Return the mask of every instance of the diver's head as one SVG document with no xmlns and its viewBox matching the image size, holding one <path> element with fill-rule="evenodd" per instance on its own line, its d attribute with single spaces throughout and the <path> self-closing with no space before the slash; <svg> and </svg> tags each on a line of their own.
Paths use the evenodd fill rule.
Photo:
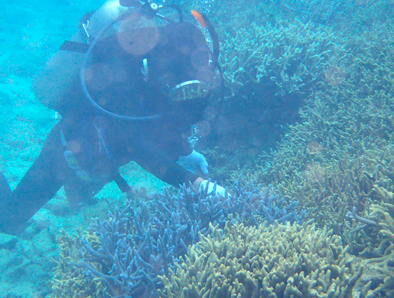
<svg viewBox="0 0 394 298">
<path fill-rule="evenodd" d="M 212 61 L 212 52 L 209 48 L 203 34 L 196 26 L 186 22 L 170 22 L 165 25 L 153 26 L 150 21 L 148 26 L 142 26 L 135 14 L 131 14 L 127 17 L 122 17 L 119 22 L 115 22 L 96 37 L 89 49 L 81 73 L 81 80 L 85 95 L 92 104 L 99 110 L 111 116 L 128 120 L 145 120 L 154 119 L 173 108 L 193 106 L 200 107 L 208 99 L 217 70 L 216 65 Z M 110 28 L 117 27 L 115 34 L 105 34 Z M 101 65 L 99 70 L 95 72 L 94 68 L 96 63 Z M 107 75 L 102 73 L 113 74 L 110 79 Z M 98 86 L 100 90 L 94 90 L 93 86 Z M 139 101 L 133 105 L 130 101 Z M 101 81 L 97 81 L 101 76 Z"/>
<path fill-rule="evenodd" d="M 183 102 L 200 98 L 206 98 L 209 94 L 212 82 L 215 76 L 215 69 L 212 65 L 211 60 L 211 53 L 203 35 L 199 29 L 190 23 L 182 22 L 171 24 L 160 28 L 160 38 L 155 48 L 151 50 L 145 59 L 148 76 L 147 81 L 157 85 L 160 89 L 161 95 L 167 97 L 172 102 Z"/>
</svg>

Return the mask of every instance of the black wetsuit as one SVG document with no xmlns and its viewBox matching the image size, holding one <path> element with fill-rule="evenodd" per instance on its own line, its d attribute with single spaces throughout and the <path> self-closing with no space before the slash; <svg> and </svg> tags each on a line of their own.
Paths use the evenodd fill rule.
<svg viewBox="0 0 394 298">
<path fill-rule="evenodd" d="M 119 184 L 118 168 L 133 160 L 160 179 L 175 186 L 195 180 L 198 176 L 189 172 L 176 163 L 179 156 L 190 154 L 190 149 L 185 147 L 182 135 L 193 124 L 200 120 L 206 103 L 204 99 L 199 99 L 192 102 L 172 103 L 166 95 L 167 89 L 187 80 L 196 79 L 205 80 L 210 74 L 206 42 L 199 30 L 187 23 L 180 23 L 158 28 L 155 44 L 148 52 L 135 54 L 130 52 L 118 43 L 117 36 L 109 37 L 98 44 L 88 64 L 93 78 L 86 80 L 89 93 L 101 106 L 115 113 L 130 116 L 139 116 L 160 115 L 159 119 L 144 121 L 131 121 L 118 119 L 104 114 L 93 107 L 85 97 L 79 81 L 75 82 L 58 106 L 62 119 L 51 131 L 38 158 L 12 194 L 8 194 L 4 183 L 0 185 L 4 190 L 0 213 L 0 230 L 11 233 L 20 231 L 28 220 L 64 185 L 67 195 L 72 201 L 91 196 L 102 188 L 106 183 L 115 180 Z M 70 152 L 86 177 L 81 177 L 77 170 L 71 168 L 64 156 L 66 151 Z M 143 59 L 147 60 L 149 70 L 148 74 L 143 71 Z"/>
</svg>

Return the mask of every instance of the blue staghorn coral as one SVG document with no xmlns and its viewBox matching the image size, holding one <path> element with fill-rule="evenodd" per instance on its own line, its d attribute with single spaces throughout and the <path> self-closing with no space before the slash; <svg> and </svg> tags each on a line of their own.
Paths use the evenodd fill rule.
<svg viewBox="0 0 394 298">
<path fill-rule="evenodd" d="M 286 207 L 280 208 L 284 199 L 280 200 L 278 204 L 274 205 L 280 196 L 270 196 L 271 186 L 262 192 L 251 183 L 243 185 L 239 179 L 224 197 L 219 197 L 213 192 L 209 193 L 206 188 L 196 191 L 192 187 L 182 186 L 177 194 L 170 194 L 168 190 L 154 196 L 152 200 L 137 200 L 137 195 L 130 192 L 128 203 L 124 209 L 110 212 L 107 221 L 96 218 L 91 225 L 89 233 L 98 239 L 94 242 L 85 237 L 80 237 L 77 256 L 65 265 L 77 268 L 84 276 L 82 281 L 91 284 L 91 280 L 101 280 L 101 295 L 105 297 L 157 297 L 156 289 L 161 286 L 158 279 L 158 275 L 168 275 L 169 268 L 174 269 L 179 256 L 184 255 L 187 251 L 189 245 L 197 243 L 200 239 L 200 233 L 207 236 L 210 223 L 224 227 L 226 221 L 230 218 L 234 221 L 256 226 L 264 220 L 272 224 L 274 220 L 283 221 L 302 221 L 302 216 L 295 208 L 297 203 L 291 203 Z M 54 297 L 61 297 L 67 289 L 63 289 L 61 279 L 62 272 L 58 268 L 54 285 Z"/>
</svg>

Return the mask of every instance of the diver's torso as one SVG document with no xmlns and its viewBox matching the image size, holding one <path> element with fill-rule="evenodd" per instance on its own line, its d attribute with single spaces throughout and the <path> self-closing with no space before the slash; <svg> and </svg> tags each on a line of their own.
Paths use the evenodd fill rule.
<svg viewBox="0 0 394 298">
<path fill-rule="evenodd" d="M 105 174 L 136 159 L 140 160 L 144 158 L 143 150 L 151 150 L 169 158 L 174 161 L 178 159 L 180 155 L 186 155 L 185 140 L 182 135 L 201 117 L 203 107 L 192 109 L 191 116 L 184 112 L 177 111 L 172 114 L 167 114 L 153 120 L 143 121 L 134 121 L 120 120 L 103 114 L 93 108 L 82 109 L 77 113 L 67 114 L 61 121 L 62 131 L 68 146 L 66 149 L 71 151 L 79 163 L 86 171 L 96 174 Z"/>
<path fill-rule="evenodd" d="M 153 148 L 156 152 L 161 152 L 175 161 L 182 153 L 182 134 L 188 130 L 190 126 L 200 120 L 205 106 L 205 102 L 172 104 L 166 94 L 166 88 L 192 78 L 191 72 L 197 72 L 191 65 L 192 55 L 194 60 L 200 54 L 205 57 L 205 51 L 200 52 L 199 45 L 185 43 L 184 34 L 190 37 L 191 33 L 181 31 L 194 29 L 187 25 L 179 25 L 180 31 L 174 31 L 178 26 L 168 26 L 159 30 L 156 44 L 145 52 L 138 47 L 139 52 L 134 53 L 126 46 L 138 41 L 135 36 L 125 44 L 118 36 L 109 37 L 96 46 L 90 62 L 86 65 L 85 74 L 86 87 L 90 95 L 99 106 L 115 114 L 132 117 L 143 117 L 157 115 L 158 119 L 142 121 L 123 120 L 103 113 L 95 108 L 87 99 L 79 80 L 75 81 L 64 100 L 60 101 L 58 109 L 63 118 L 62 130 L 68 144 L 73 146 L 71 150 L 78 161 L 87 171 L 98 172 L 106 171 L 111 167 L 118 167 L 127 163 L 134 159 L 137 147 Z M 205 45 L 205 40 L 200 40 L 199 43 Z"/>
</svg>

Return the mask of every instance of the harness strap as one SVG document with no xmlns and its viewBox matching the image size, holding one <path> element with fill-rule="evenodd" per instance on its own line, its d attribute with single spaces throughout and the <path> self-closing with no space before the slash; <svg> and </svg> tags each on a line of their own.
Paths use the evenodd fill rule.
<svg viewBox="0 0 394 298">
<path fill-rule="evenodd" d="M 68 165 L 75 173 L 80 179 L 87 181 L 94 181 L 94 178 L 88 172 L 83 170 L 81 166 L 79 164 L 77 160 L 70 150 L 68 149 L 68 145 L 66 141 L 63 133 L 61 129 L 61 139 L 62 143 L 66 150 L 64 153 L 64 156 Z M 131 189 L 127 182 L 119 173 L 117 168 L 113 166 L 113 171 L 109 174 L 108 178 L 114 180 L 117 185 L 119 189 L 123 192 L 129 192 Z"/>
<path fill-rule="evenodd" d="M 125 179 L 120 175 L 118 171 L 115 171 L 112 176 L 113 180 L 114 180 L 118 187 L 123 193 L 125 192 L 129 192 L 131 189 L 129 185 Z"/>
<path fill-rule="evenodd" d="M 83 43 L 79 42 L 71 41 L 64 41 L 64 42 L 60 48 L 59 49 L 59 50 L 73 52 L 83 53 L 87 53 L 88 50 L 90 46 L 90 44 Z"/>
</svg>

